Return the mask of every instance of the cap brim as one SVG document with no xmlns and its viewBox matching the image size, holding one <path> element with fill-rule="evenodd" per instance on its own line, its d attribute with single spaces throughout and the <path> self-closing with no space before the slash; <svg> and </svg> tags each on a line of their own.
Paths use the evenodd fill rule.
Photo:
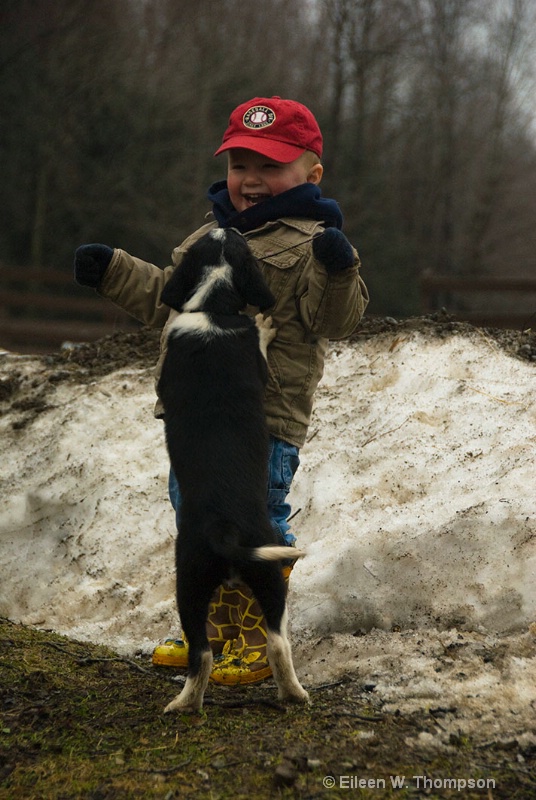
<svg viewBox="0 0 536 800">
<path fill-rule="evenodd" d="M 305 148 L 258 136 L 249 136 L 248 135 L 231 137 L 223 143 L 220 147 L 213 155 L 216 156 L 227 150 L 239 148 L 244 149 L 251 150 L 281 163 L 289 163 L 300 157 L 306 150 Z"/>
</svg>

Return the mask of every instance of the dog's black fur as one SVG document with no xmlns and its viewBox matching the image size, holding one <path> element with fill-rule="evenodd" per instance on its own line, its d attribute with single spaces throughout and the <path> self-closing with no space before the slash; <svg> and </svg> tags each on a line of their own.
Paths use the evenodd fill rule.
<svg viewBox="0 0 536 800">
<path fill-rule="evenodd" d="M 170 326 L 166 354 L 159 383 L 159 393 L 164 405 L 167 448 L 181 492 L 180 524 L 176 544 L 177 601 L 183 629 L 189 644 L 188 676 L 184 689 L 165 710 L 200 710 L 213 661 L 205 627 L 210 599 L 220 582 L 236 574 L 249 585 L 260 604 L 268 624 L 268 654 L 281 699 L 307 701 L 307 694 L 296 679 L 285 630 L 286 622 L 285 588 L 279 560 L 288 557 L 288 548 L 278 546 L 267 512 L 267 484 L 268 436 L 262 400 L 268 371 L 262 350 L 263 339 L 272 339 L 266 324 L 239 313 L 248 304 L 266 311 L 275 301 L 242 235 L 230 229 L 211 231 L 192 246 L 162 292 L 161 301 L 179 313 Z"/>
</svg>

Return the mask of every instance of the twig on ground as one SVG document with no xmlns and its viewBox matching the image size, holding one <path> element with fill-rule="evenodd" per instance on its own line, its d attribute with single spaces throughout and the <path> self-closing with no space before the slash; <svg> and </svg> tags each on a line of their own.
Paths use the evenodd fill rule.
<svg viewBox="0 0 536 800">
<path fill-rule="evenodd" d="M 215 705 L 222 708 L 241 708 L 251 706 L 260 705 L 272 708 L 283 713 L 286 713 L 286 707 L 276 701 L 265 698 L 254 697 L 250 699 L 221 701 L 215 699 L 210 697 L 205 697 L 205 704 Z"/>
<path fill-rule="evenodd" d="M 347 681 L 344 679 L 342 679 L 337 681 L 329 683 L 322 684 L 318 686 L 308 687 L 308 691 L 311 692 L 321 691 L 322 690 L 331 688 L 345 684 Z"/>
<path fill-rule="evenodd" d="M 162 768 L 148 768 L 148 769 L 137 767 L 132 767 L 115 774 L 122 775 L 133 772 L 138 772 L 144 774 L 154 774 L 171 775 L 183 769 L 191 763 L 192 758 L 188 758 L 179 764 L 174 766 Z"/>
<path fill-rule="evenodd" d="M 115 662 L 124 663 L 132 667 L 143 674 L 152 674 L 152 670 L 149 670 L 130 659 L 118 656 L 114 657 L 105 657 L 81 656 L 74 653 L 65 647 L 55 642 L 45 642 L 46 645 L 70 657 L 74 660 L 81 666 L 89 665 L 94 663 L 109 662 Z"/>
<path fill-rule="evenodd" d="M 401 428 L 406 424 L 410 417 L 408 416 L 401 424 L 396 427 L 386 431 L 379 433 L 375 434 L 360 445 L 363 447 L 367 445 L 376 439 L 381 438 L 399 430 Z"/>
</svg>

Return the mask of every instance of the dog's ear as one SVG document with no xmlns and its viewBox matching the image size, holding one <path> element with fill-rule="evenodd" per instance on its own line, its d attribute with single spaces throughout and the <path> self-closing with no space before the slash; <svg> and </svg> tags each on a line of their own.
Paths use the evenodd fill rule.
<svg viewBox="0 0 536 800">
<path fill-rule="evenodd" d="M 259 267 L 244 237 L 230 228 L 227 233 L 224 249 L 224 254 L 227 261 L 233 268 L 233 282 L 240 295 L 247 304 L 257 307 L 262 311 L 269 309 L 275 304 L 275 298 L 266 283 Z"/>
<path fill-rule="evenodd" d="M 180 311 L 187 300 L 194 294 L 198 283 L 202 278 L 204 267 L 219 265 L 222 261 L 222 244 L 223 232 L 210 231 L 192 244 L 185 253 L 181 261 L 164 288 L 161 294 L 161 302 L 176 310 Z"/>
<path fill-rule="evenodd" d="M 191 261 L 190 253 L 186 253 L 181 264 L 175 269 L 163 290 L 160 297 L 161 302 L 173 309 L 180 312 L 184 304 L 195 288 L 196 282 L 196 272 Z"/>
<path fill-rule="evenodd" d="M 250 254 L 248 260 L 247 266 L 248 276 L 244 296 L 248 304 L 257 307 L 263 312 L 267 310 L 275 305 L 275 298 L 273 294 L 266 283 L 258 265 L 252 254 Z"/>
</svg>

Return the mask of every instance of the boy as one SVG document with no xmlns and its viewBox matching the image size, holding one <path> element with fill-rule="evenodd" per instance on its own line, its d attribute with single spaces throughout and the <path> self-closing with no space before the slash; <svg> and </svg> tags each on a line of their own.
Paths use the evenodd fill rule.
<svg viewBox="0 0 536 800">
<path fill-rule="evenodd" d="M 269 378 L 264 401 L 270 437 L 268 507 L 271 522 L 282 543 L 292 546 L 295 541 L 288 523 L 290 507 L 286 501 L 310 420 L 314 392 L 322 374 L 328 339 L 346 339 L 357 327 L 368 302 L 367 290 L 359 275 L 359 257 L 342 232 L 342 216 L 336 201 L 323 198 L 318 187 L 322 177 L 322 135 L 313 114 L 301 103 L 276 97 L 256 97 L 234 109 L 216 156 L 226 152 L 228 160 L 227 180 L 212 184 L 207 195 L 213 206 L 213 220 L 192 234 L 173 253 L 173 265 L 164 270 L 101 244 L 82 245 L 75 253 L 75 277 L 78 283 L 92 287 L 145 324 L 163 328 L 162 348 L 166 341 L 165 325 L 170 310 L 159 301 L 162 289 L 190 245 L 213 227 L 234 227 L 244 235 L 277 302 L 270 311 L 277 334 L 268 351 Z M 247 585 L 221 585 L 210 604 L 207 632 L 216 657 L 211 678 L 219 683 L 251 683 L 272 674 L 266 658 L 266 638 L 261 610 Z M 187 666 L 187 642 L 169 639 L 154 650 L 153 663 L 177 666 Z M 170 498 L 180 525 L 180 491 L 172 470 L 169 482 Z M 155 413 L 160 417 L 163 409 L 158 401 Z M 163 362 L 163 352 L 157 366 L 157 376 Z"/>
</svg>

